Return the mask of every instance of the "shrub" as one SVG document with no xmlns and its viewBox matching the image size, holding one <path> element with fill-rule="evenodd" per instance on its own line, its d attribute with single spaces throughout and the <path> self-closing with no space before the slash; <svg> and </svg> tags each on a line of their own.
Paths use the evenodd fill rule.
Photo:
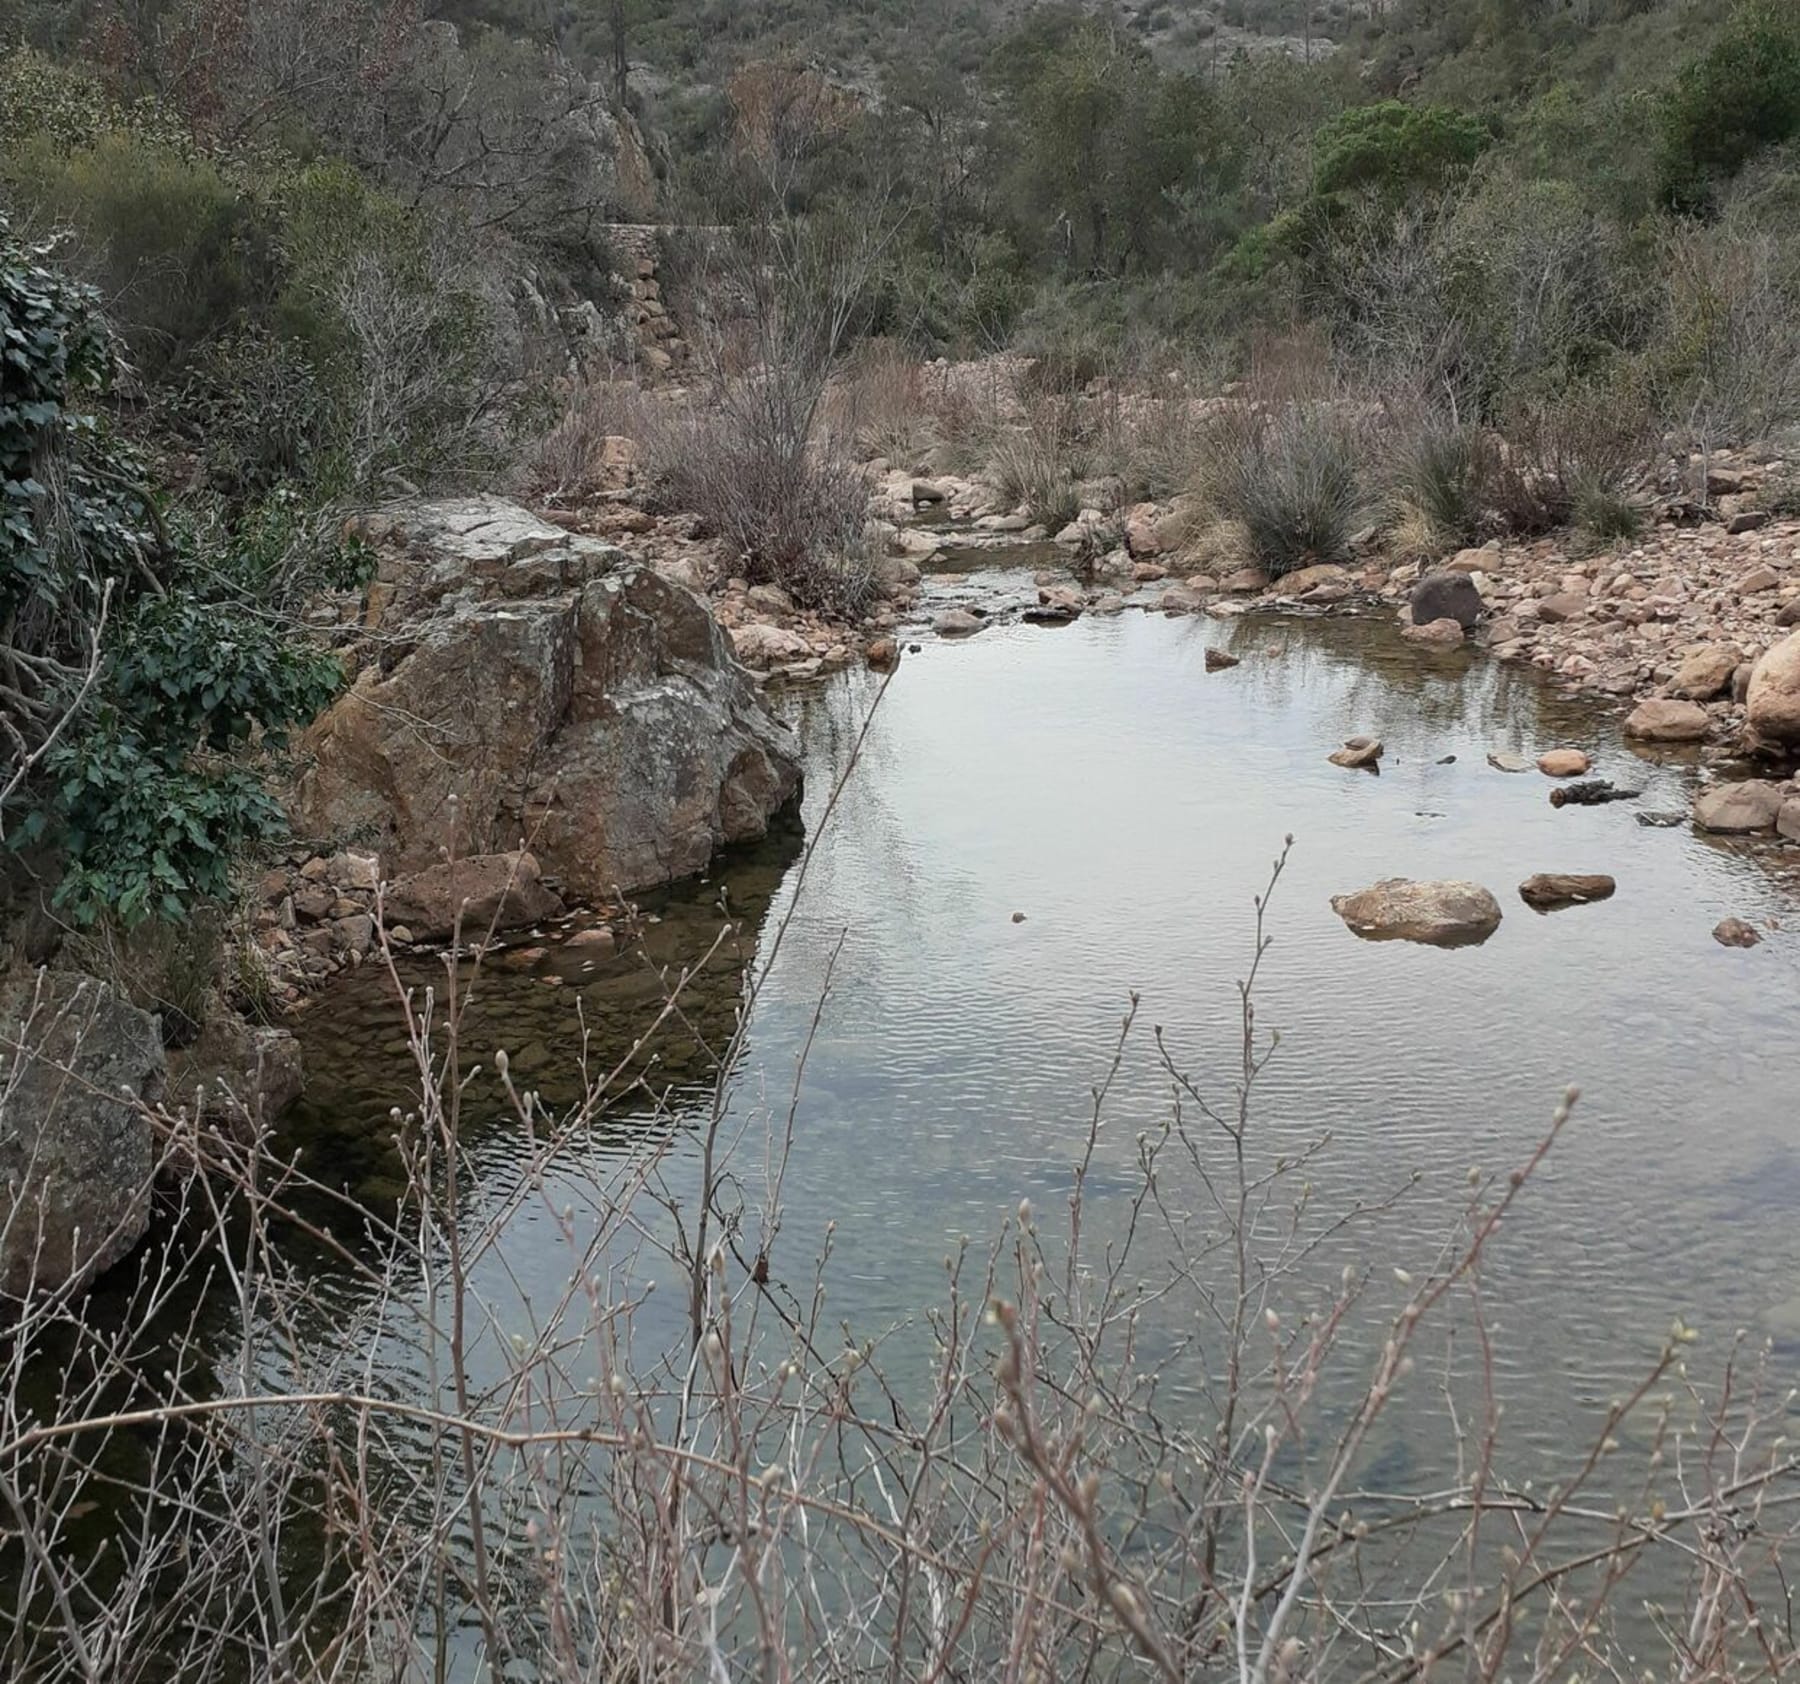
<svg viewBox="0 0 1800 1684">
<path fill-rule="evenodd" d="M 1736 10 L 1725 33 L 1711 50 L 1685 68 L 1666 101 L 1662 117 L 1661 172 L 1664 199 L 1673 208 L 1690 211 L 1706 207 L 1719 184 L 1731 178 L 1759 152 L 1800 136 L 1800 20 L 1786 0 L 1746 0 Z"/>
<path fill-rule="evenodd" d="M 63 858 L 55 902 L 83 925 L 107 913 L 132 926 L 149 917 L 184 919 L 198 902 L 223 897 L 238 848 L 277 829 L 279 814 L 244 751 L 280 747 L 285 731 L 314 717 L 339 681 L 336 665 L 290 640 L 267 599 L 243 592 L 230 554 L 195 554 L 169 535 L 138 460 L 106 435 L 89 408 L 116 370 L 93 294 L 56 275 L 0 226 L 0 319 L 7 341 L 8 404 L 0 409 L 0 603 L 7 611 L 0 646 L 0 718 L 10 750 L 0 769 L 0 803 L 18 805 L 20 823 L 5 828 L 14 843 L 43 845 Z"/>
<path fill-rule="evenodd" d="M 1496 445 L 1481 428 L 1435 412 L 1422 417 L 1393 419 L 1390 429 L 1396 440 L 1385 465 L 1393 524 L 1407 533 L 1408 548 L 1438 552 L 1477 543 L 1490 516 L 1492 484 L 1496 468 Z"/>
<path fill-rule="evenodd" d="M 523 470 L 526 486 L 535 494 L 557 499 L 577 499 L 607 487 L 615 465 L 608 460 L 608 441 L 617 438 L 637 439 L 645 400 L 639 387 L 610 379 L 589 378 L 576 381 L 565 394 L 559 415 L 545 433 L 526 449 Z"/>
<path fill-rule="evenodd" d="M 1364 445 L 1360 424 L 1340 407 L 1329 402 L 1292 400 L 1270 408 L 1249 402 L 1237 402 L 1214 427 L 1201 483 L 1201 494 L 1218 515 L 1241 526 L 1256 562 L 1274 578 L 1314 563 L 1343 561 L 1368 509 L 1363 473 Z"/>
<path fill-rule="evenodd" d="M 665 412 L 646 428 L 644 464 L 659 502 L 668 509 L 696 513 L 729 547 L 747 579 L 780 585 L 802 606 L 837 615 L 855 615 L 874 592 L 873 563 L 865 538 L 869 498 L 868 481 L 828 437 L 794 436 L 771 419 L 784 405 L 766 389 L 783 377 L 775 372 L 736 378 L 721 392 Z"/>
<path fill-rule="evenodd" d="M 1002 502 L 1011 507 L 1022 507 L 1031 520 L 1055 532 L 1071 523 L 1081 511 L 1080 483 L 1083 461 L 1075 432 L 1071 405 L 1042 404 L 1035 407 L 1031 418 L 1002 432 L 995 439 L 985 471 Z"/>
<path fill-rule="evenodd" d="M 839 435 L 853 440 L 857 452 L 865 458 L 886 458 L 894 468 L 921 471 L 935 442 L 924 368 L 917 358 L 892 341 L 869 341 L 859 348 L 833 394 L 838 415 L 833 424 Z"/>
<path fill-rule="evenodd" d="M 346 486 L 366 487 L 397 471 L 414 480 L 463 479 L 496 463 L 517 419 L 519 368 L 508 366 L 500 340 L 497 301 L 488 294 L 469 232 L 425 216 L 370 186 L 345 165 L 321 164 L 301 172 L 285 190 L 282 242 L 286 281 L 272 307 L 273 331 L 297 341 L 333 396 Z"/>
<path fill-rule="evenodd" d="M 1587 547 L 1597 549 L 1634 541 L 1641 535 L 1645 522 L 1643 502 L 1628 491 L 1605 479 L 1580 475 L 1571 489 L 1571 508 L 1573 523 Z"/>
<path fill-rule="evenodd" d="M 1419 193 L 1438 193 L 1467 174 L 1492 141 L 1491 132 L 1477 119 L 1442 104 L 1417 107 L 1391 100 L 1346 111 L 1322 127 L 1315 138 L 1314 194 L 1327 198 L 1358 192 L 1396 205 Z"/>
<path fill-rule="evenodd" d="M 1627 377 L 1575 388 L 1553 400 L 1521 401 L 1510 411 L 1502 429 L 1504 442 L 1496 455 L 1491 487 L 1498 517 L 1507 530 L 1523 536 L 1544 532 L 1574 520 L 1579 499 L 1607 526 L 1601 507 L 1607 498 L 1626 499 L 1640 488 L 1652 466 L 1657 434 L 1653 411 L 1641 383 Z"/>
<path fill-rule="evenodd" d="M 252 309 L 270 285 L 273 256 L 267 211 L 214 161 L 160 139 L 121 129 L 102 133 L 89 145 L 70 152 L 47 134 L 36 135 L 4 158 L 4 178 L 19 209 L 39 222 L 74 231 L 70 262 L 101 293 L 112 321 L 124 335 L 139 371 L 152 380 L 177 373 L 229 323 Z"/>
</svg>

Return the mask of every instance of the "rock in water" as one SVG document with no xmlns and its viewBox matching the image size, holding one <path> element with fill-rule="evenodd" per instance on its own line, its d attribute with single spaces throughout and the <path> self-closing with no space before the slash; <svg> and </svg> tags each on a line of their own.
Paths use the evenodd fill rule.
<svg viewBox="0 0 1800 1684">
<path fill-rule="evenodd" d="M 1479 623 L 1484 608 L 1479 590 L 1466 572 L 1438 572 L 1422 577 L 1411 593 L 1410 602 L 1413 626 L 1421 628 L 1444 619 L 1454 620 L 1466 632 L 1472 631 Z"/>
<path fill-rule="evenodd" d="M 461 940 L 472 943 L 483 939 L 490 930 L 509 931 L 562 915 L 566 910 L 560 898 L 542 885 L 539 860 L 528 851 L 458 859 L 402 878 L 389 887 L 383 903 L 387 923 L 405 926 L 420 941 L 443 941 L 460 927 Z"/>
<path fill-rule="evenodd" d="M 166 1061 L 157 1020 L 94 979 L 75 973 L 46 973 L 0 1027 L 0 1290 L 16 1296 L 33 1287 L 46 1290 L 84 1281 L 124 1258 L 149 1230 L 154 1162 L 151 1128 L 142 1108 L 161 1099 Z"/>
<path fill-rule="evenodd" d="M 734 628 L 730 635 L 736 657 L 745 664 L 754 668 L 765 668 L 808 659 L 813 653 L 811 645 L 798 633 L 776 625 L 764 623 L 753 623 Z"/>
<path fill-rule="evenodd" d="M 1795 632 L 1769 650 L 1755 665 L 1747 694 L 1748 721 L 1752 730 L 1763 743 L 1782 748 L 1800 748 L 1800 632 Z"/>
<path fill-rule="evenodd" d="M 1733 948 L 1748 949 L 1760 945 L 1763 939 L 1759 931 L 1746 921 L 1732 916 L 1722 921 L 1714 930 L 1714 938 L 1720 945 Z"/>
<path fill-rule="evenodd" d="M 1618 788 L 1606 779 L 1593 779 L 1581 782 L 1568 784 L 1551 791 L 1549 798 L 1551 805 L 1558 808 L 1568 805 L 1591 806 L 1638 799 L 1643 794 L 1641 790 Z"/>
<path fill-rule="evenodd" d="M 1520 887 L 1521 898 L 1536 911 L 1548 911 L 1610 899 L 1616 893 L 1616 881 L 1610 876 L 1599 874 L 1586 875 L 1555 873 L 1542 873 L 1528 878 Z"/>
<path fill-rule="evenodd" d="M 1711 728 L 1711 720 L 1705 708 L 1692 701 L 1651 698 L 1641 702 L 1626 719 L 1622 729 L 1626 736 L 1643 742 L 1669 744 L 1698 742 L 1705 739 Z"/>
<path fill-rule="evenodd" d="M 1495 751 L 1488 754 L 1488 764 L 1495 769 L 1510 774 L 1522 774 L 1531 770 L 1531 762 L 1523 756 L 1509 751 Z"/>
<path fill-rule="evenodd" d="M 1446 616 L 1406 628 L 1402 635 L 1408 640 L 1431 648 L 1446 650 L 1461 647 L 1466 639 L 1463 627 L 1457 620 Z"/>
<path fill-rule="evenodd" d="M 952 637 L 972 635 L 985 629 L 986 620 L 966 609 L 953 608 L 940 615 L 934 624 L 934 630 L 941 636 Z"/>
<path fill-rule="evenodd" d="M 1547 776 L 1558 778 L 1580 777 L 1591 770 L 1591 760 L 1587 754 L 1578 749 L 1558 749 L 1548 751 L 1539 758 L 1537 768 Z"/>
<path fill-rule="evenodd" d="M 496 854 L 528 835 L 543 866 L 577 898 L 597 899 L 701 871 L 719 846 L 765 835 L 769 819 L 798 790 L 799 768 L 792 733 L 773 719 L 704 601 L 607 545 L 563 532 L 499 498 L 410 503 L 368 519 L 364 533 L 383 554 L 367 617 L 380 619 L 383 640 L 352 648 L 350 690 L 305 734 L 301 752 L 309 761 L 294 803 L 297 826 L 311 835 L 369 834 L 392 875 L 428 869 L 450 848 L 464 856 Z"/>
<path fill-rule="evenodd" d="M 1488 890 L 1472 883 L 1457 881 L 1425 882 L 1390 878 L 1358 893 L 1332 898 L 1333 909 L 1357 935 L 1370 940 L 1399 940 L 1446 947 L 1476 945 L 1488 939 L 1503 921 L 1500 906 Z"/>
<path fill-rule="evenodd" d="M 273 1124 L 300 1096 L 305 1081 L 301 1045 L 291 1032 L 277 1027 L 254 1025 L 234 1012 L 225 1011 L 205 1019 L 200 1036 L 191 1046 L 167 1054 L 166 1102 L 170 1109 L 185 1108 L 214 1128 L 249 1143 L 258 1127 Z"/>
<path fill-rule="evenodd" d="M 1363 769 L 1378 770 L 1378 764 L 1384 751 L 1382 740 L 1369 736 L 1358 736 L 1347 740 L 1342 748 L 1328 757 L 1331 764 L 1347 769 Z"/>
<path fill-rule="evenodd" d="M 1790 793 L 1785 786 L 1764 780 L 1747 780 L 1717 785 L 1701 792 L 1695 803 L 1694 822 L 1700 830 L 1721 834 L 1749 834 L 1773 829 L 1779 814 Z"/>
<path fill-rule="evenodd" d="M 1232 669 L 1241 664 L 1240 659 L 1212 646 L 1208 646 L 1204 656 L 1205 668 L 1208 672 L 1217 672 Z"/>
</svg>

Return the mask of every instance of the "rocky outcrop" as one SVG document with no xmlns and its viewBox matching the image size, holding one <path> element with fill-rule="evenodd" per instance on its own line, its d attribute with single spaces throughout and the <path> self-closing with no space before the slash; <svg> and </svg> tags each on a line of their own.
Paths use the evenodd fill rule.
<svg viewBox="0 0 1800 1684">
<path fill-rule="evenodd" d="M 383 561 L 368 594 L 362 634 L 347 652 L 353 675 L 347 693 L 311 729 L 302 745 L 308 763 L 293 804 L 299 828 L 313 836 L 355 836 L 369 843 L 390 877 L 429 869 L 446 856 L 507 853 L 525 840 L 568 895 L 591 900 L 699 872 L 721 845 L 758 837 L 799 786 L 793 735 L 771 717 L 706 604 L 692 593 L 595 539 L 571 535 L 498 498 L 478 497 L 403 505 L 362 523 Z"/>
<path fill-rule="evenodd" d="M 0 1290 L 12 1295 L 78 1284 L 118 1262 L 142 1239 L 149 1227 L 154 1163 L 151 1131 L 143 1108 L 159 1101 L 165 1077 L 165 1056 L 156 1019 L 92 978 L 76 973 L 42 973 L 0 1026 Z"/>
<path fill-rule="evenodd" d="M 1424 882 L 1390 878 L 1357 893 L 1332 898 L 1332 907 L 1355 934 L 1369 940 L 1399 940 L 1445 947 L 1476 945 L 1488 939 L 1502 923 L 1502 911 L 1491 892 L 1475 884 L 1458 881 Z"/>
<path fill-rule="evenodd" d="M 1747 707 L 1749 727 L 1761 743 L 1785 749 L 1800 748 L 1800 631 L 1778 642 L 1757 662 L 1749 684 Z"/>
</svg>

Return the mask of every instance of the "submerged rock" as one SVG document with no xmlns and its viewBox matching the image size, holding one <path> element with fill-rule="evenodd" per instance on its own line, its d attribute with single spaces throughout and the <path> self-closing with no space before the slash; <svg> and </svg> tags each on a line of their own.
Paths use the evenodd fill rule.
<svg viewBox="0 0 1800 1684">
<path fill-rule="evenodd" d="M 1495 769 L 1510 774 L 1522 774 L 1531 771 L 1531 763 L 1525 756 L 1508 751 L 1494 751 L 1487 756 L 1488 764 Z"/>
<path fill-rule="evenodd" d="M 1532 876 L 1520 885 L 1520 895 L 1526 904 L 1539 911 L 1548 911 L 1610 899 L 1616 892 L 1616 880 L 1610 876 L 1602 874 L 1587 875 L 1558 873 L 1543 873 Z"/>
<path fill-rule="evenodd" d="M 1714 938 L 1720 945 L 1732 948 L 1747 949 L 1756 947 L 1762 943 L 1763 937 L 1756 928 L 1743 919 L 1731 917 L 1720 922 L 1713 931 Z"/>
<path fill-rule="evenodd" d="M 793 734 L 771 716 L 705 602 L 596 540 L 573 536 L 498 498 L 405 504 L 367 522 L 365 535 L 382 547 L 381 574 L 369 591 L 384 637 L 348 651 L 353 677 L 347 693 L 305 734 L 306 767 L 293 806 L 302 833 L 370 835 L 390 872 L 431 868 L 448 848 L 475 856 L 512 848 L 527 834 L 546 868 L 582 899 L 651 886 L 702 870 L 720 846 L 761 836 L 799 786 Z"/>
<path fill-rule="evenodd" d="M 1476 945 L 1488 939 L 1502 922 L 1501 908 L 1492 893 L 1476 884 L 1460 881 L 1424 882 L 1391 878 L 1356 893 L 1332 898 L 1332 907 L 1356 935 L 1371 940 L 1399 940 L 1446 947 Z"/>
<path fill-rule="evenodd" d="M 1606 779 L 1593 779 L 1582 782 L 1568 784 L 1550 791 L 1549 801 L 1553 807 L 1576 806 L 1594 806 L 1639 799 L 1641 790 L 1619 788 Z"/>
<path fill-rule="evenodd" d="M 934 629 L 940 636 L 953 637 L 972 635 L 985 629 L 986 620 L 966 609 L 953 608 L 940 615 L 934 623 Z"/>
<path fill-rule="evenodd" d="M 124 1000 L 110 987 L 80 973 L 43 973 L 0 1028 L 0 1291 L 12 1295 L 81 1283 L 123 1259 L 148 1232 L 155 1165 L 151 1129 L 145 1108 L 159 1102 L 167 1072 L 157 1019 Z"/>
<path fill-rule="evenodd" d="M 1207 646 L 1204 658 L 1205 669 L 1209 672 L 1218 672 L 1233 669 L 1241 664 L 1240 658 L 1229 654 L 1215 646 Z"/>
</svg>

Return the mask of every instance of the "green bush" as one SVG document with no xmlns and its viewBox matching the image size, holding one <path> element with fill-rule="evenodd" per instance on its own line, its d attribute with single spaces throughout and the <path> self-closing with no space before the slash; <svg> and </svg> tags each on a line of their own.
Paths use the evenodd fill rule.
<svg viewBox="0 0 1800 1684">
<path fill-rule="evenodd" d="M 3 832 L 14 845 L 43 845 L 63 864 L 55 903 L 82 925 L 110 913 L 130 926 L 152 916 L 182 919 L 199 903 L 224 897 L 237 851 L 278 827 L 279 811 L 264 789 L 249 752 L 274 748 L 325 704 L 340 679 L 334 662 L 289 640 L 283 624 L 236 584 L 242 572 L 230 553 L 196 554 L 172 537 L 137 459 L 108 435 L 92 410 L 116 369 L 94 293 L 53 272 L 0 224 L 0 327 L 6 340 L 7 403 L 0 409 L 0 714 L 9 748 L 0 775 L 10 806 Z"/>
<path fill-rule="evenodd" d="M 1742 0 L 1725 34 L 1709 51 L 1685 68 L 1665 102 L 1661 139 L 1661 175 L 1665 201 L 1676 209 L 1691 211 L 1707 207 L 1715 190 L 1760 152 L 1800 136 L 1800 16 L 1787 0 Z"/>
<path fill-rule="evenodd" d="M 85 279 L 98 287 L 141 375 L 153 381 L 176 375 L 229 324 L 252 311 L 271 283 L 270 226 L 263 207 L 211 159 L 129 129 L 114 129 L 72 152 L 41 131 L 0 157 L 0 171 L 16 207 L 36 223 L 68 230 L 74 235 L 73 254 Z"/>
<path fill-rule="evenodd" d="M 1370 195 L 1388 204 L 1399 204 L 1420 193 L 1438 194 L 1467 175 L 1492 140 L 1491 132 L 1479 120 L 1446 106 L 1412 106 L 1392 100 L 1348 110 L 1325 125 L 1316 136 L 1315 195 L 1328 198 L 1354 193 Z"/>
</svg>

